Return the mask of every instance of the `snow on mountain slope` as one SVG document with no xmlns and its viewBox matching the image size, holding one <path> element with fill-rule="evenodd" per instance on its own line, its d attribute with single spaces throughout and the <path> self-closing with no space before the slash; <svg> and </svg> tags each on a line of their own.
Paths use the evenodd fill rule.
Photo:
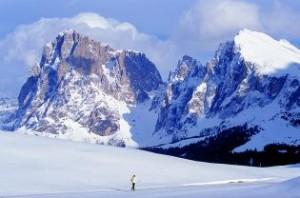
<svg viewBox="0 0 300 198">
<path fill-rule="evenodd" d="M 180 193 L 193 192 L 196 190 L 201 192 L 201 186 L 212 186 L 207 188 L 213 191 L 213 185 L 220 184 L 253 183 L 276 182 L 292 178 L 299 175 L 299 167 L 254 168 L 216 164 L 202 163 L 161 155 L 133 149 L 112 147 L 73 142 L 62 140 L 56 140 L 35 136 L 31 136 L 14 133 L 0 133 L 0 144 L 3 149 L 0 150 L 0 159 L 1 163 L 0 170 L 1 174 L 0 181 L 0 196 L 5 197 L 11 195 L 20 195 L 18 197 L 93 197 L 99 196 L 116 197 L 127 196 L 129 185 L 129 179 L 132 174 L 138 175 L 137 194 L 131 196 L 146 197 L 153 196 L 152 192 L 158 195 L 155 197 L 164 197 L 173 195 L 172 191 Z"/>
<path fill-rule="evenodd" d="M 11 128 L 11 122 L 14 118 L 14 114 L 16 110 L 18 107 L 17 102 L 15 99 L 7 98 L 1 98 L 0 96 L 0 130 L 3 129 L 3 130 Z"/>
<path fill-rule="evenodd" d="M 242 152 L 248 150 L 252 150 L 263 151 L 265 146 L 269 144 L 280 144 L 295 145 L 300 145 L 300 131 L 299 127 L 296 127 L 292 125 L 286 120 L 275 114 L 274 116 L 274 112 L 280 112 L 276 103 L 274 103 L 262 108 L 251 108 L 243 112 L 238 116 L 231 122 L 236 124 L 240 123 L 247 118 L 251 123 L 262 126 L 263 130 L 259 133 L 252 136 L 248 142 L 234 149 L 235 152 Z M 259 112 L 264 112 L 259 115 L 258 116 Z"/>
<path fill-rule="evenodd" d="M 285 40 L 276 41 L 271 37 L 263 33 L 259 32 L 251 31 L 246 29 L 241 31 L 236 37 L 235 35 L 234 41 L 237 46 L 237 50 L 240 52 L 247 62 L 254 63 L 257 70 L 260 74 L 273 74 L 280 73 L 281 75 L 286 74 L 294 75 L 300 78 L 300 50 L 295 47 Z"/>
</svg>

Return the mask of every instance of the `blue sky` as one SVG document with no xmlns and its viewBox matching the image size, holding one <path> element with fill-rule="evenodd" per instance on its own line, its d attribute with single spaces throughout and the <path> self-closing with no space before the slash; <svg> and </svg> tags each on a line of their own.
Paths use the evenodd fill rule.
<svg viewBox="0 0 300 198">
<path fill-rule="evenodd" d="M 0 0 L 0 22 L 1 26 L 0 33 L 0 38 L 13 31 L 19 24 L 28 24 L 38 20 L 43 17 L 47 18 L 56 17 L 70 17 L 82 12 L 95 12 L 102 16 L 116 19 L 120 21 L 127 21 L 135 25 L 140 31 L 155 35 L 163 39 L 168 37 L 176 27 L 179 19 L 184 12 L 193 6 L 198 0 L 68 0 L 64 1 L 60 0 L 53 0 L 49 1 L 43 0 Z M 244 2 L 250 2 L 259 5 L 263 10 L 268 10 L 274 2 L 279 2 L 300 12 L 300 0 L 249 0 Z"/>
<path fill-rule="evenodd" d="M 175 67 L 178 60 L 185 54 L 191 55 L 204 63 L 212 57 L 220 42 L 230 40 L 243 28 L 264 32 L 277 39 L 285 38 L 298 47 L 300 46 L 300 0 L 294 0 L 159 0 L 53 0 L 49 1 L 43 0 L 0 0 L 0 95 L 9 95 L 16 96 L 22 84 L 30 73 L 30 69 L 33 65 L 38 64 L 43 46 L 48 42 L 53 40 L 58 33 L 66 29 L 75 29 L 82 33 L 108 44 L 115 48 L 133 49 L 144 52 L 158 67 L 164 77 Z"/>
<path fill-rule="evenodd" d="M 156 35 L 162 38 L 167 38 L 172 32 L 172 31 L 176 26 L 180 16 L 197 1 L 195 0 L 68 0 L 64 1 L 60 0 L 53 0 L 49 1 L 43 0 L 0 0 L 0 22 L 1 26 L 0 33 L 0 37 L 2 37 L 6 34 L 14 30 L 17 25 L 31 23 L 43 17 L 49 18 L 52 17 L 70 17 L 82 12 L 95 12 L 102 16 L 116 19 L 120 21 L 126 21 L 134 24 L 140 31 Z"/>
</svg>

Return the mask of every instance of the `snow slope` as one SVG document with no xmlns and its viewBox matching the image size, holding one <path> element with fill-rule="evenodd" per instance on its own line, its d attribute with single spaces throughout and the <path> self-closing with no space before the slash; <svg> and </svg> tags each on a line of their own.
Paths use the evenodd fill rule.
<svg viewBox="0 0 300 198">
<path fill-rule="evenodd" d="M 24 135 L 16 133 L 0 133 L 0 143 L 1 147 L 0 154 L 0 187 L 0 197 L 116 197 L 129 197 L 129 178 L 133 173 L 138 175 L 138 191 L 130 196 L 135 197 L 196 197 L 201 194 L 206 195 L 213 194 L 217 197 L 222 194 L 225 198 L 230 195 L 222 192 L 233 193 L 254 188 L 260 188 L 265 185 L 271 186 L 282 185 L 272 183 L 286 180 L 300 175 L 299 166 L 290 167 L 254 168 L 197 162 L 126 148 L 120 148 L 67 141 L 67 140 L 50 139 L 43 137 Z M 293 183 L 300 183 L 297 178 Z"/>
</svg>

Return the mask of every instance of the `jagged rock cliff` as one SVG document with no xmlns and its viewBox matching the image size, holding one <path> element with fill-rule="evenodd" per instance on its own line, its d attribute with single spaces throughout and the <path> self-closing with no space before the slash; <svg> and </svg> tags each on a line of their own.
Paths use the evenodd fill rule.
<svg viewBox="0 0 300 198">
<path fill-rule="evenodd" d="M 189 144 L 220 133 L 226 129 L 238 126 L 257 127 L 251 141 L 239 150 L 255 148 L 260 148 L 269 143 L 276 143 L 286 142 L 300 144 L 299 121 L 300 115 L 300 50 L 285 41 L 277 41 L 262 33 L 243 30 L 231 41 L 221 44 L 216 52 L 215 57 L 204 66 L 191 57 L 185 57 L 179 62 L 175 72 L 171 74 L 168 83 L 161 105 L 161 109 L 158 116 L 155 134 L 168 142 L 175 142 L 174 146 Z"/>
</svg>

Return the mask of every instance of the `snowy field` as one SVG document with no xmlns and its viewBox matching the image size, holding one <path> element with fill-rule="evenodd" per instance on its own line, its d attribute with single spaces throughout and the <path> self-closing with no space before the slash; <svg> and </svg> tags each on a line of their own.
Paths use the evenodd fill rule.
<svg viewBox="0 0 300 198">
<path fill-rule="evenodd" d="M 213 198 L 218 197 L 222 198 L 247 197 L 265 197 L 269 196 L 281 198 L 287 197 L 300 198 L 300 165 L 296 165 L 267 168 L 256 168 L 196 162 L 163 155 L 155 154 L 138 150 L 95 145 L 41 137 L 0 132 L 0 197 L 19 197 L 36 198 L 40 197 L 55 198 L 92 198 L 101 197 L 106 198 L 115 197 L 122 198 L 126 197 L 173 198 L 185 197 L 194 198 L 198 197 Z M 132 174 L 136 174 L 138 178 L 137 191 L 131 193 L 129 180 Z"/>
</svg>

